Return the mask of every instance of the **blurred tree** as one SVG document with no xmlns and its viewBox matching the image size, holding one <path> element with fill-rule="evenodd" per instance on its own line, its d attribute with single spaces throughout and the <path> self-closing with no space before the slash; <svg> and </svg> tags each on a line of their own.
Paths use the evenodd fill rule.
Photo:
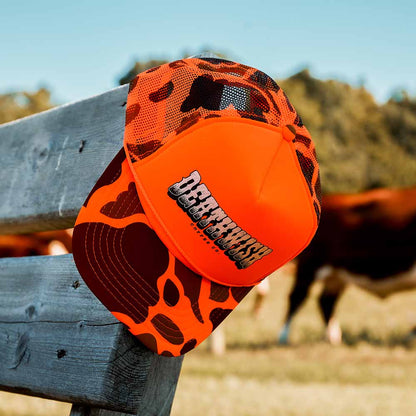
<svg viewBox="0 0 416 416">
<path fill-rule="evenodd" d="M 411 186 L 416 184 L 416 101 L 402 93 L 402 100 L 391 100 L 383 105 L 377 104 L 372 96 L 364 87 L 354 88 L 347 84 L 336 80 L 323 81 L 312 77 L 307 69 L 279 82 L 286 92 L 311 133 L 316 144 L 318 157 L 321 168 L 323 192 L 353 192 L 383 186 Z"/>
<path fill-rule="evenodd" d="M 406 91 L 401 91 L 400 96 L 394 95 L 386 104 L 382 106 L 382 111 L 390 134 L 396 142 L 415 158 L 416 158 L 416 98 L 408 95 Z"/>
<path fill-rule="evenodd" d="M 3 94 L 0 94 L 0 124 L 7 122 L 49 109 L 53 107 L 53 105 L 50 100 L 51 92 L 45 88 L 41 88 L 37 91 L 32 93 L 23 91 L 21 92 L 15 92 Z"/>
<path fill-rule="evenodd" d="M 143 61 L 136 61 L 128 71 L 122 76 L 120 78 L 118 82 L 121 85 L 128 83 L 136 77 L 136 75 L 149 69 L 163 64 L 169 62 L 164 59 L 152 59 L 147 61 L 141 62 Z"/>
</svg>

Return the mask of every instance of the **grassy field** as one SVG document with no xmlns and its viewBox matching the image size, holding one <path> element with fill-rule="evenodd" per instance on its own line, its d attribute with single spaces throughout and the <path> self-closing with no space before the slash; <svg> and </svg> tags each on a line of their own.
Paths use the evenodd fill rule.
<svg viewBox="0 0 416 416">
<path fill-rule="evenodd" d="M 313 287 L 312 296 L 293 322 L 290 347 L 275 346 L 277 332 L 281 325 L 292 280 L 289 272 L 278 272 L 271 281 L 271 293 L 265 304 L 260 318 L 256 320 L 250 314 L 254 296 L 250 294 L 224 324 L 227 338 L 227 353 L 221 357 L 214 357 L 209 354 L 207 345 L 203 345 L 186 355 L 172 411 L 173 416 L 204 415 L 210 416 L 235 415 L 335 416 L 405 416 L 416 415 L 416 345 L 407 334 L 416 323 L 416 292 L 403 293 L 382 301 L 356 288 L 349 288 L 337 308 L 337 315 L 344 333 L 345 344 L 339 347 L 331 347 L 323 341 L 323 326 L 316 307 L 316 298 L 321 288 L 319 282 Z M 59 415 L 68 414 L 70 405 L 5 393 L 0 393 L 0 416 Z"/>
</svg>

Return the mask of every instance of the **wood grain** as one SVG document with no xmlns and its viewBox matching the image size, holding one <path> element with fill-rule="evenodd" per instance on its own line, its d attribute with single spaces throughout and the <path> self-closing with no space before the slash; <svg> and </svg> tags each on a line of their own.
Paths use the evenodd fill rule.
<svg viewBox="0 0 416 416">
<path fill-rule="evenodd" d="M 160 357 L 146 349 L 112 315 L 94 296 L 79 276 L 71 255 L 50 257 L 31 257 L 16 259 L 0 259 L 0 389 L 20 393 L 70 402 L 91 407 L 97 407 L 143 415 L 169 415 L 182 361 L 181 358 Z"/>
<path fill-rule="evenodd" d="M 57 108 L 0 126 L 0 233 L 17 233 L 67 228 L 72 227 L 78 212 L 87 195 L 105 168 L 122 146 L 123 140 L 128 85 L 124 85 L 98 96 Z"/>
</svg>

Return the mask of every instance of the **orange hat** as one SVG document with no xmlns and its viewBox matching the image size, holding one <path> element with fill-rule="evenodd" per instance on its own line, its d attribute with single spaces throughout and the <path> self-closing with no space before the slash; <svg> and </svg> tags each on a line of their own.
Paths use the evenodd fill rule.
<svg viewBox="0 0 416 416">
<path fill-rule="evenodd" d="M 74 257 L 78 270 L 89 287 L 116 318 L 127 325 L 132 333 L 150 349 L 162 355 L 177 356 L 185 353 L 203 341 L 257 283 L 297 255 L 307 246 L 317 229 L 320 213 L 319 172 L 314 147 L 307 130 L 283 91 L 269 76 L 251 67 L 218 58 L 188 58 L 157 67 L 140 74 L 131 82 L 127 103 L 124 145 L 93 188 L 79 214 L 73 235 Z"/>
</svg>

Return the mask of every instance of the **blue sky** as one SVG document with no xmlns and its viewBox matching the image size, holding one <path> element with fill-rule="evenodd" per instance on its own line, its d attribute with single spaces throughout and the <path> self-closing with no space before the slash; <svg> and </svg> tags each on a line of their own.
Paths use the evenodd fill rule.
<svg viewBox="0 0 416 416">
<path fill-rule="evenodd" d="M 61 103 L 77 100 L 103 92 L 116 86 L 117 78 L 125 72 L 135 60 L 163 57 L 173 60 L 181 56 L 184 51 L 195 53 L 205 46 L 226 53 L 234 59 L 258 68 L 275 77 L 285 77 L 304 67 L 309 67 L 313 75 L 323 78 L 337 78 L 356 85 L 363 83 L 379 101 L 385 100 L 395 88 L 403 88 L 416 95 L 416 2 L 403 0 L 389 1 L 322 1 L 253 1 L 239 0 L 184 1 L 178 0 L 114 1 L 61 1 L 57 0 L 15 1 L 1 2 L 0 25 L 0 93 L 15 90 L 34 90 L 43 84 L 52 90 L 54 101 Z"/>
</svg>

